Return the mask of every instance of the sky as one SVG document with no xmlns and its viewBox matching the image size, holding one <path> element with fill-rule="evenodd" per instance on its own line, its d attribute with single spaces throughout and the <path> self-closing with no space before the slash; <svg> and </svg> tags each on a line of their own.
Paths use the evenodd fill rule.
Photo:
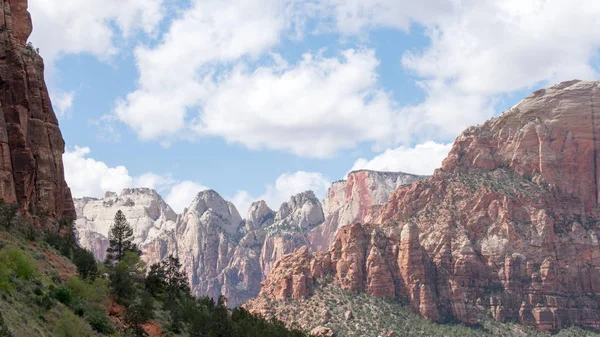
<svg viewBox="0 0 600 337">
<path fill-rule="evenodd" d="M 430 174 L 440 165 L 455 138 L 468 126 L 480 124 L 510 108 L 537 89 L 571 79 L 594 80 L 599 78 L 600 54 L 600 0 L 138 0 L 62 0 L 59 7 L 54 0 L 28 0 L 35 28 L 30 40 L 45 59 L 46 80 L 67 146 L 64 158 L 66 179 L 75 197 L 102 197 L 106 191 L 118 191 L 128 187 L 154 187 L 177 212 L 184 210 L 200 190 L 211 188 L 234 203 L 244 217 L 251 202 L 262 199 L 274 210 L 291 195 L 311 189 L 322 199 L 331 182 L 341 179 L 351 170 L 364 169 Z"/>
</svg>

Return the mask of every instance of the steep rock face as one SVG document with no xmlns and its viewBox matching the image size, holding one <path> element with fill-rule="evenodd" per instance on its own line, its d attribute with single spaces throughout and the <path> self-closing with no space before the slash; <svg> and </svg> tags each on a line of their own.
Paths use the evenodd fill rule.
<svg viewBox="0 0 600 337">
<path fill-rule="evenodd" d="M 545 89 L 539 90 L 505 113 L 502 117 L 489 122 L 480 127 L 470 127 L 457 139 L 451 152 L 443 164 L 444 171 L 461 173 L 489 171 L 499 167 L 507 167 L 524 178 L 533 178 L 553 185 L 564 196 L 578 198 L 588 210 L 599 205 L 598 192 L 598 179 L 600 175 L 598 164 L 598 131 L 600 127 L 600 89 L 598 82 L 570 81 Z"/>
<path fill-rule="evenodd" d="M 311 295 L 320 282 L 331 282 L 348 292 L 366 292 L 374 296 L 392 299 L 404 299 L 410 301 L 415 310 L 427 317 L 436 320 L 440 320 L 440 312 L 435 308 L 437 299 L 435 273 L 428 258 L 419 242 L 418 227 L 413 224 L 407 224 L 400 230 L 395 227 L 382 228 L 370 225 L 351 224 L 340 229 L 329 251 L 310 254 L 308 247 L 303 247 L 279 260 L 270 275 L 263 283 L 263 287 L 258 297 L 248 302 L 247 307 L 256 312 L 269 312 L 270 303 L 264 299 L 283 301 L 290 299 L 299 300 Z"/>
<path fill-rule="evenodd" d="M 265 240 L 261 251 L 260 264 L 263 277 L 266 277 L 270 272 L 273 266 L 281 257 L 292 252 L 299 247 L 309 244 L 307 233 L 314 227 L 323 223 L 324 219 L 324 214 L 321 204 L 312 191 L 308 191 L 291 197 L 289 201 L 281 205 L 280 210 L 276 213 L 273 224 L 263 228 L 265 232 Z"/>
<path fill-rule="evenodd" d="M 574 324 L 600 329 L 600 248 L 598 242 L 600 209 L 597 205 L 595 134 L 600 131 L 594 106 L 598 98 L 598 82 L 570 81 L 535 93 L 501 116 L 479 127 L 467 129 L 457 140 L 443 167 L 430 178 L 396 189 L 372 226 L 351 225 L 342 229 L 324 258 L 302 250 L 283 258 L 265 282 L 259 298 L 248 306 L 264 313 L 264 298 L 279 299 L 310 295 L 323 271 L 336 284 L 349 291 L 364 291 L 376 296 L 400 298 L 409 301 L 414 310 L 431 319 L 443 321 L 452 317 L 466 323 L 477 322 L 476 312 L 483 310 L 499 321 L 512 320 L 535 326 L 542 330 L 555 330 Z"/>
<path fill-rule="evenodd" d="M 497 320 L 515 320 L 536 326 L 543 330 L 559 329 L 572 323 L 600 329 L 599 299 L 600 251 L 598 243 L 600 212 L 597 202 L 597 156 L 595 134 L 600 131 L 594 106 L 600 97 L 597 82 L 570 81 L 535 93 L 499 117 L 480 126 L 467 129 L 457 140 L 442 169 L 429 180 L 398 189 L 383 210 L 379 222 L 386 224 L 412 221 L 419 226 L 421 243 L 434 263 L 438 272 L 438 297 L 448 304 L 438 306 L 464 321 L 470 320 L 472 308 L 482 306 Z M 468 304 L 467 308 L 456 307 L 464 298 Z"/>
<path fill-rule="evenodd" d="M 99 260 L 103 260 L 108 246 L 108 232 L 114 221 L 114 217 L 117 211 L 121 210 L 134 230 L 135 242 L 142 246 L 167 232 L 175 230 L 177 215 L 164 201 L 156 191 L 146 188 L 124 189 L 119 195 L 113 192 L 107 192 L 102 200 L 88 198 L 76 199 L 75 203 L 77 215 L 75 227 L 81 246 L 91 250 Z"/>
<path fill-rule="evenodd" d="M 57 218 L 68 216 L 76 216 L 70 191 L 65 181 L 62 157 L 65 146 L 44 80 L 44 67 L 42 58 L 31 48 L 25 46 L 32 29 L 32 24 L 26 0 L 3 0 L 0 8 L 0 80 L 3 84 L 0 89 L 0 198 L 8 202 L 17 202 L 22 210 L 34 213 L 47 213 L 50 217 Z"/>
<path fill-rule="evenodd" d="M 325 217 L 325 222 L 313 230 L 309 236 L 311 247 L 314 251 L 327 250 L 340 228 L 351 223 L 364 223 L 373 221 L 377 216 L 379 208 L 387 202 L 390 195 L 395 189 L 402 185 L 411 184 L 426 177 L 397 172 L 381 172 L 362 170 L 349 173 L 346 180 L 335 182 L 328 191 L 323 205 Z"/>
<path fill-rule="evenodd" d="M 180 260 L 185 267 L 192 286 L 192 293 L 199 295 L 207 295 L 215 298 L 222 294 L 220 275 L 223 270 L 227 267 L 233 256 L 235 249 L 238 244 L 243 224 L 241 217 L 233 204 L 226 201 L 213 190 L 207 190 L 199 193 L 190 206 L 182 215 L 175 233 L 177 248 Z"/>
</svg>

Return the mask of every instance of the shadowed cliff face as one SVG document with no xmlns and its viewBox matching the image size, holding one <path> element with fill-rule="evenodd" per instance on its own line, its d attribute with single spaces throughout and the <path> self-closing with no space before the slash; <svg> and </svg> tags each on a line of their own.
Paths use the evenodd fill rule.
<svg viewBox="0 0 600 337">
<path fill-rule="evenodd" d="M 68 216 L 76 217 L 70 191 L 65 181 L 62 157 L 65 146 L 44 80 L 44 67 L 42 58 L 31 48 L 25 46 L 32 29 L 32 23 L 27 8 L 27 0 L 2 0 L 0 8 L 0 165 L 0 197 L 8 202 L 17 202 L 23 211 L 47 212 L 50 217 L 57 218 Z"/>
<path fill-rule="evenodd" d="M 373 226 L 350 225 L 341 229 L 328 252 L 311 255 L 305 249 L 283 258 L 266 281 L 258 299 L 250 303 L 249 307 L 260 312 L 265 310 L 263 298 L 280 299 L 308 297 L 324 275 L 346 290 L 409 301 L 413 309 L 428 318 L 438 321 L 454 318 L 466 323 L 475 323 L 477 311 L 484 311 L 499 321 L 514 320 L 545 330 L 557 329 L 574 324 L 600 329 L 600 247 L 598 243 L 600 212 L 597 202 L 596 134 L 600 131 L 593 106 L 597 100 L 599 82 L 570 81 L 535 93 L 501 116 L 478 127 L 469 128 L 459 137 L 444 164 L 431 178 L 398 188 L 390 197 Z"/>
</svg>

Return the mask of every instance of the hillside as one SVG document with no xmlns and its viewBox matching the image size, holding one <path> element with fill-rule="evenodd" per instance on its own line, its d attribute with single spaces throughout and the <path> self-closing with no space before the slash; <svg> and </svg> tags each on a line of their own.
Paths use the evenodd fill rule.
<svg viewBox="0 0 600 337">
<path fill-rule="evenodd" d="M 27 217 L 11 212 L 9 206 L 2 204 L 0 210 L 1 217 L 0 226 L 0 337 L 15 336 L 113 336 L 211 336 L 234 337 L 286 336 L 303 337 L 305 333 L 287 330 L 282 322 L 267 321 L 240 308 L 228 310 L 223 301 L 216 302 L 208 298 L 193 298 L 185 281 L 172 289 L 170 280 L 185 279 L 185 274 L 166 272 L 168 266 L 174 266 L 178 270 L 177 263 L 152 266 L 148 270 L 135 253 L 128 254 L 116 265 L 97 264 L 92 253 L 79 248 L 75 243 L 71 225 L 66 223 L 67 228 L 59 236 L 55 233 L 29 230 Z"/>
</svg>

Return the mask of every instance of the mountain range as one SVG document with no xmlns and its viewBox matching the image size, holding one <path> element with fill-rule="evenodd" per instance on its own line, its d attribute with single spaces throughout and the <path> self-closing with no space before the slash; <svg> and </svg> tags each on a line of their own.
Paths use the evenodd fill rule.
<svg viewBox="0 0 600 337">
<path fill-rule="evenodd" d="M 349 173 L 347 179 L 333 183 L 323 203 L 317 199 L 313 192 L 309 191 L 293 196 L 275 212 L 263 201 L 257 201 L 251 205 L 244 219 L 232 203 L 225 200 L 214 190 L 201 191 L 182 214 L 176 214 L 154 190 L 144 188 L 126 189 L 119 193 L 107 192 L 103 199 L 82 198 L 74 200 L 77 214 L 76 228 L 79 244 L 93 251 L 98 260 L 103 260 L 108 243 L 107 235 L 115 214 L 118 210 L 122 210 L 134 230 L 136 241 L 141 247 L 143 259 L 148 263 L 155 263 L 172 254 L 179 257 L 188 276 L 192 290 L 196 295 L 207 295 L 216 298 L 220 295 L 226 295 L 229 305 L 237 306 L 258 295 L 262 282 L 270 272 L 276 262 L 284 256 L 303 246 L 309 246 L 314 252 L 328 247 L 340 228 L 351 223 L 371 221 L 397 187 L 415 182 L 426 177 L 402 173 L 359 171 Z"/>
</svg>

